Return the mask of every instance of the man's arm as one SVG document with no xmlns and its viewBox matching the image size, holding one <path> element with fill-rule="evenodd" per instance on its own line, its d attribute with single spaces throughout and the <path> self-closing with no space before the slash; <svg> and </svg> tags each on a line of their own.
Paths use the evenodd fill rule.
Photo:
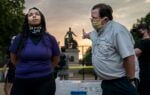
<svg viewBox="0 0 150 95">
<path fill-rule="evenodd" d="M 126 76 L 130 79 L 136 78 L 135 77 L 135 57 L 136 56 L 133 55 L 129 56 L 123 59 L 123 65 L 125 69 L 126 73 Z"/>
</svg>

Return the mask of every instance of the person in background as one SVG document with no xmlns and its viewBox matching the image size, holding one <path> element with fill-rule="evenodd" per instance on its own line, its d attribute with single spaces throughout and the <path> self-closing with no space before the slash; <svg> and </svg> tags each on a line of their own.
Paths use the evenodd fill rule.
<svg viewBox="0 0 150 95">
<path fill-rule="evenodd" d="M 68 80 L 69 73 L 68 68 L 69 70 L 68 63 L 68 59 L 66 55 L 64 54 L 65 50 L 65 47 L 61 47 L 60 61 L 59 62 L 57 66 L 56 65 L 54 70 L 55 80 L 57 78 L 61 80 Z"/>
<path fill-rule="evenodd" d="M 7 53 L 7 60 L 8 60 L 4 66 L 4 70 L 6 70 L 3 72 L 7 72 L 6 75 L 4 83 L 4 91 L 5 95 L 10 95 L 11 89 L 13 85 L 15 74 L 15 67 L 11 61 L 10 58 L 10 52 L 8 48 Z M 11 40 L 11 43 L 12 45 L 14 38 L 15 40 L 15 36 L 13 36 Z M 8 69 L 7 70 L 7 68 L 8 68 Z"/>
<path fill-rule="evenodd" d="M 150 82 L 150 27 L 146 24 L 139 24 L 137 27 L 136 32 L 138 35 L 138 36 L 141 40 L 140 42 L 135 48 L 136 55 L 138 56 L 140 71 L 140 82 L 139 89 L 140 95 L 149 95 L 150 93 L 150 88 L 149 90 Z"/>
<path fill-rule="evenodd" d="M 68 68 L 69 70 L 68 63 L 68 59 L 66 55 L 64 54 L 65 50 L 65 48 L 61 47 L 61 50 L 60 61 L 58 65 L 59 71 L 58 70 L 58 75 L 60 78 L 60 80 L 68 80 L 69 73 Z"/>
<path fill-rule="evenodd" d="M 56 86 L 54 77 L 53 72 L 54 66 L 58 64 L 59 60 L 60 52 L 59 47 L 55 38 L 52 34 L 47 33 L 46 26 L 46 24 L 44 16 L 38 8 L 32 7 L 34 8 L 30 8 L 25 17 L 23 25 L 22 32 L 16 36 L 16 37 L 10 48 L 10 54 L 12 63 L 15 65 L 16 69 L 15 74 L 15 78 L 11 93 L 11 95 L 55 95 Z"/>
<path fill-rule="evenodd" d="M 87 38 L 91 39 L 92 43 L 92 63 L 95 71 L 102 81 L 101 88 L 102 86 L 102 95 L 138 95 L 137 89 L 132 84 L 132 83 L 138 75 L 139 70 L 138 65 L 138 63 L 136 59 L 134 48 L 134 41 L 131 34 L 130 33 L 124 26 L 117 22 L 113 21 L 113 17 L 112 15 L 113 11 L 111 6 L 106 4 L 101 3 L 94 6 L 93 7 L 91 11 L 91 22 L 94 29 L 94 31 L 87 33 L 83 31 L 83 38 Z"/>
</svg>

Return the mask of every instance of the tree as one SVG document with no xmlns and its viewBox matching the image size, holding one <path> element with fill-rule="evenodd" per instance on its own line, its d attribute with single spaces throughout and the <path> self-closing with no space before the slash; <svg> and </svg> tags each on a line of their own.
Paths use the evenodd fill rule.
<svg viewBox="0 0 150 95">
<path fill-rule="evenodd" d="M 149 26 L 150 24 L 150 11 L 146 16 L 144 20 L 146 24 L 147 23 Z"/>
<path fill-rule="evenodd" d="M 10 43 L 10 39 L 12 36 L 17 34 L 17 33 L 21 31 L 21 29 L 23 21 L 24 13 L 23 15 L 24 4 L 24 0 L 0 0 L 0 26 L 1 26 L 0 29 L 0 59 L 3 63 L 4 59 L 4 57 L 6 53 L 6 49 L 7 49 Z"/>
<path fill-rule="evenodd" d="M 87 65 L 91 65 L 92 61 L 92 56 L 91 49 L 93 48 L 89 47 L 86 51 L 83 57 L 82 61 Z"/>
</svg>

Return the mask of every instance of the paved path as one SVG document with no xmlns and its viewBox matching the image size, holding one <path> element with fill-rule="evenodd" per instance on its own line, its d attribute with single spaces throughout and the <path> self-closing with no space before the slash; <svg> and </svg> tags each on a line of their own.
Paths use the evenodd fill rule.
<svg viewBox="0 0 150 95">
<path fill-rule="evenodd" d="M 3 87 L 3 83 L 0 83 L 0 95 L 4 95 Z"/>
<path fill-rule="evenodd" d="M 78 74 L 74 74 L 73 77 L 70 77 L 69 80 L 83 80 L 83 76 Z M 94 80 L 94 76 L 86 74 L 84 77 L 85 80 Z M 0 82 L 0 95 L 4 95 L 4 93 L 3 89 L 4 83 L 2 82 Z"/>
</svg>

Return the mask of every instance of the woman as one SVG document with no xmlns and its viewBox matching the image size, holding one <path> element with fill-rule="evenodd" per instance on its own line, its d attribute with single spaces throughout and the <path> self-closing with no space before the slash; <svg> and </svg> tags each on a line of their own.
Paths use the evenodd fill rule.
<svg viewBox="0 0 150 95">
<path fill-rule="evenodd" d="M 46 33 L 46 26 L 44 17 L 42 13 L 37 8 L 33 7 L 34 8 L 29 9 L 28 13 L 25 16 L 25 18 L 23 26 L 23 30 L 21 34 L 17 35 L 15 40 L 10 49 L 11 60 L 12 62 L 16 67 L 14 84 L 12 90 L 11 95 L 54 95 L 56 87 L 54 78 L 53 73 L 53 66 L 58 64 L 59 60 L 60 53 L 58 45 L 56 40 L 55 37 L 50 34 Z"/>
</svg>

